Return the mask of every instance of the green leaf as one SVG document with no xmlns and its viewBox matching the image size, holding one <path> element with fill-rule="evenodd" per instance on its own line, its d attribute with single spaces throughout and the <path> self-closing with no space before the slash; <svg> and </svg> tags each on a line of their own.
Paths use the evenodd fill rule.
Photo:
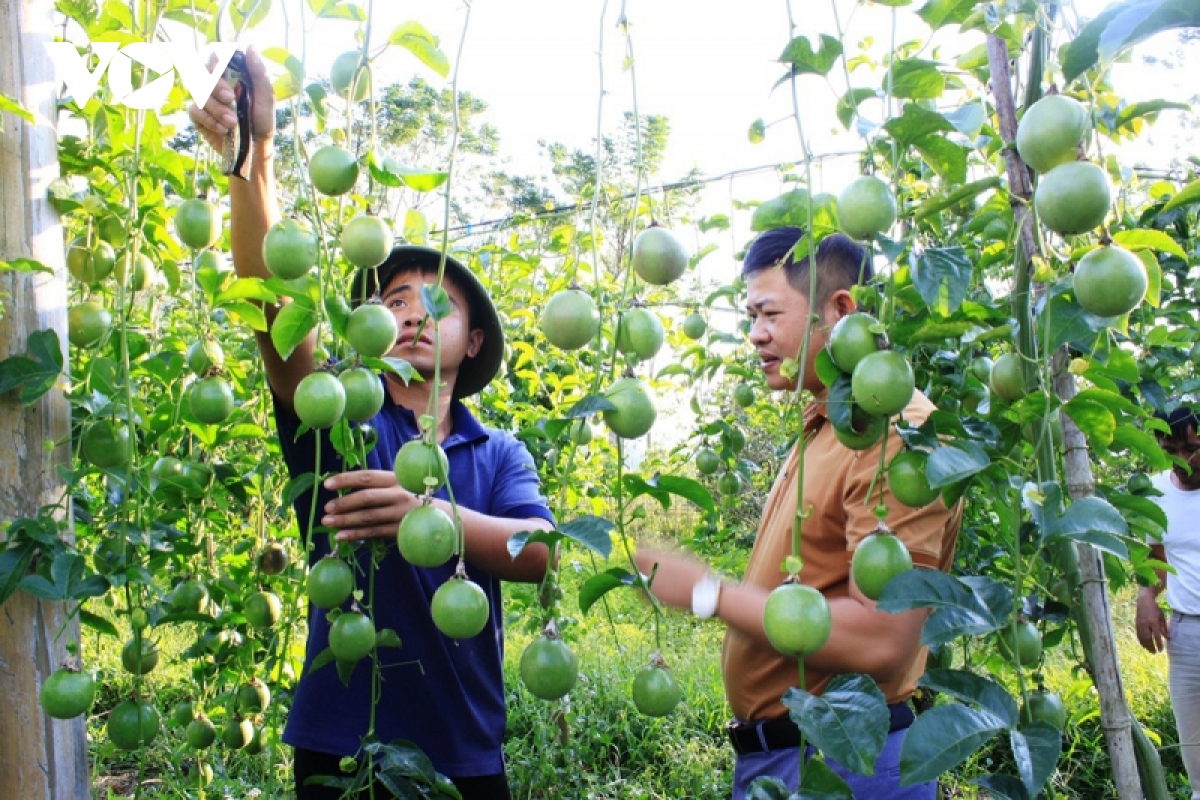
<svg viewBox="0 0 1200 800">
<path fill-rule="evenodd" d="M 426 312 L 432 319 L 439 322 L 449 316 L 453 311 L 453 305 L 449 294 L 444 287 L 438 285 L 426 283 L 421 286 L 420 293 Z"/>
<path fill-rule="evenodd" d="M 581 613 L 586 615 L 592 606 L 611 590 L 624 586 L 632 585 L 637 577 L 631 573 L 621 568 L 612 568 L 589 578 L 579 589 L 579 606 Z"/>
<path fill-rule="evenodd" d="M 402 648 L 402 642 L 396 631 L 390 628 L 386 628 L 377 632 L 375 648 Z"/>
<path fill-rule="evenodd" d="M 1030 797 L 1037 797 L 1048 778 L 1054 773 L 1062 749 L 1062 733 L 1047 722 L 1039 721 L 1010 732 L 1010 743 L 1021 779 Z"/>
<path fill-rule="evenodd" d="M 385 185 L 395 188 L 402 185 L 419 192 L 431 192 L 445 183 L 449 176 L 449 172 L 427 169 L 408 167 L 390 157 L 385 157 L 378 161 L 372 157 L 367 160 L 373 177 Z"/>
<path fill-rule="evenodd" d="M 448 59 L 438 47 L 439 40 L 422 25 L 414 21 L 407 21 L 396 27 L 389 36 L 389 43 L 406 49 L 419 60 L 443 78 L 448 76 L 450 67 Z"/>
<path fill-rule="evenodd" d="M 913 213 L 914 220 L 920 220 L 945 209 L 972 199 L 986 191 L 1000 187 L 1002 181 L 997 177 L 991 177 L 960 186 L 947 194 L 936 196 L 927 200 L 915 209 Z"/>
<path fill-rule="evenodd" d="M 997 733 L 1008 728 L 1001 719 L 989 712 L 972 709 L 960 704 L 953 703 L 932 708 L 916 718 L 903 741 L 900 762 L 902 786 L 936 780 L 940 775 L 953 769 L 964 762 Z"/>
<path fill-rule="evenodd" d="M 992 774 L 973 780 L 969 782 L 988 790 L 988 796 L 994 800 L 1030 800 L 1028 793 L 1021 781 L 1014 776 L 1003 774 Z"/>
<path fill-rule="evenodd" d="M 704 510 L 715 511 L 716 505 L 711 494 L 703 484 L 691 479 L 674 476 L 657 474 L 647 481 L 635 474 L 627 473 L 624 477 L 624 485 L 631 499 L 644 495 L 648 495 L 659 501 L 664 509 L 670 509 L 670 495 L 674 494 L 690 501 Z"/>
<path fill-rule="evenodd" d="M 118 629 L 111 621 L 84 608 L 79 608 L 79 614 L 81 623 L 103 634 L 115 637 L 120 635 Z"/>
<path fill-rule="evenodd" d="M 514 534 L 508 539 L 507 547 L 510 557 L 514 559 L 518 557 L 527 545 L 537 543 L 545 544 L 551 552 L 564 538 L 563 534 L 555 530 L 535 530 L 533 531 L 522 531 Z"/>
<path fill-rule="evenodd" d="M 846 130 L 850 130 L 851 124 L 857 113 L 859 105 L 864 101 L 878 97 L 878 91 L 870 88 L 853 88 L 840 98 L 837 107 L 837 117 Z"/>
<path fill-rule="evenodd" d="M 339 292 L 331 291 L 325 295 L 323 305 L 331 327 L 337 336 L 344 338 L 351 310 L 348 304 Z"/>
<path fill-rule="evenodd" d="M 1144 517 L 1164 532 L 1167 527 L 1167 519 L 1165 513 L 1160 505 L 1150 498 L 1131 495 L 1124 492 L 1112 492 L 1109 497 L 1109 501 L 1116 507 L 1122 511 L 1128 520 L 1131 516 L 1138 515 Z"/>
<path fill-rule="evenodd" d="M 795 189 L 761 203 L 754 211 L 751 221 L 751 231 L 765 231 L 781 227 L 799 227 L 808 230 L 810 195 L 805 189 Z M 837 228 L 836 199 L 832 195 L 820 194 L 812 197 L 814 228 L 819 236 L 822 231 L 832 231 Z"/>
<path fill-rule="evenodd" d="M 1105 331 L 1116 322 L 1116 318 L 1099 317 L 1086 311 L 1072 298 L 1061 292 L 1057 292 L 1050 299 L 1045 310 L 1041 316 L 1049 320 L 1048 347 L 1051 352 L 1068 343 L 1090 344 L 1100 332 Z"/>
<path fill-rule="evenodd" d="M 1195 180 L 1184 186 L 1182 190 L 1174 196 L 1165 204 L 1160 213 L 1164 213 L 1186 205 L 1190 205 L 1200 202 L 1200 180 Z"/>
<path fill-rule="evenodd" d="M 298 346 L 313 330 L 317 325 L 318 317 L 315 309 L 310 301 L 304 299 L 294 301 L 283 306 L 278 313 L 270 329 L 271 339 L 281 358 L 286 361 Z"/>
<path fill-rule="evenodd" d="M 1107 407 L 1096 401 L 1085 397 L 1077 396 L 1069 401 L 1062 409 L 1085 435 L 1091 449 L 1106 448 L 1112 442 L 1116 426 L 1116 420 L 1113 414 Z"/>
<path fill-rule="evenodd" d="M 1161 111 L 1170 109 L 1187 111 L 1191 111 L 1191 105 L 1184 103 L 1161 100 L 1156 100 L 1133 103 L 1121 109 L 1116 116 L 1115 128 L 1119 129 L 1128 125 L 1135 120 L 1144 117 L 1152 117 Z"/>
<path fill-rule="evenodd" d="M 852 431 L 852 414 L 854 406 L 852 396 L 852 383 L 851 376 L 838 370 L 837 375 L 828 392 L 826 407 L 830 423 L 837 429 L 844 431 Z"/>
<path fill-rule="evenodd" d="M 243 278 L 239 277 L 218 293 L 214 302 L 218 306 L 235 301 L 248 300 L 256 300 L 274 304 L 278 299 L 277 295 L 265 286 L 261 278 Z"/>
<path fill-rule="evenodd" d="M 825 386 L 830 387 L 834 384 L 843 373 L 834 363 L 830 354 L 827 348 L 822 348 L 817 354 L 814 361 L 814 367 L 818 377 Z"/>
<path fill-rule="evenodd" d="M 1129 250 L 1136 251 L 1149 249 L 1155 251 L 1168 253 L 1186 261 L 1188 256 L 1185 250 L 1169 235 L 1165 231 L 1150 229 L 1121 230 L 1112 236 L 1114 242 Z"/>
<path fill-rule="evenodd" d="M 52 389 L 62 372 L 64 362 L 57 333 L 52 329 L 34 331 L 28 338 L 28 355 L 9 356 L 0 362 L 0 395 L 19 388 L 21 402 L 27 406 L 31 405 Z"/>
<path fill-rule="evenodd" d="M 931 134 L 950 131 L 955 128 L 946 117 L 939 113 L 915 103 L 906 103 L 903 108 L 902 115 L 889 120 L 883 127 L 901 148 L 907 147 L 920 139 Z"/>
<path fill-rule="evenodd" d="M 931 452 L 926 469 L 927 477 L 932 488 L 940 488 L 957 482 L 980 472 L 990 465 L 991 459 L 978 443 L 968 440 L 962 440 L 950 445 L 938 447 Z"/>
<path fill-rule="evenodd" d="M 354 671 L 360 661 L 347 661 L 339 659 L 335 659 L 335 664 L 339 678 L 344 686 L 348 687 Z"/>
<path fill-rule="evenodd" d="M 886 585 L 876 606 L 877 611 L 895 614 L 919 608 L 960 607 L 974 609 L 980 607 L 970 590 L 955 577 L 936 570 L 913 569 L 908 570 L 897 576 Z"/>
<path fill-rule="evenodd" d="M 13 113 L 30 124 L 35 124 L 35 115 L 20 105 L 18 101 L 4 93 L 0 92 L 0 113 L 7 112 Z M 3 119 L 0 117 L 0 130 L 3 130 Z"/>
<path fill-rule="evenodd" d="M 960 24 L 968 18 L 980 0 L 930 0 L 916 13 L 934 30 L 952 24 Z"/>
<path fill-rule="evenodd" d="M 615 410 L 616 406 L 606 398 L 596 395 L 589 395 L 576 402 L 564 416 L 568 419 L 576 419 L 588 417 L 607 410 Z"/>
<path fill-rule="evenodd" d="M 1143 456 L 1154 471 L 1160 471 L 1168 469 L 1171 465 L 1171 461 L 1158 444 L 1157 439 L 1152 435 L 1131 425 L 1123 424 L 1116 428 L 1111 446 L 1112 450 L 1129 449 Z"/>
<path fill-rule="evenodd" d="M 424 380 L 415 370 L 409 361 L 401 358 L 387 356 L 382 358 L 362 357 L 362 363 L 374 370 L 394 374 L 400 377 L 407 386 L 414 378 L 420 382 Z"/>
<path fill-rule="evenodd" d="M 789 716 L 821 752 L 856 773 L 872 776 L 874 765 L 887 740 L 889 714 L 886 700 L 873 679 L 864 675 L 841 674 L 834 678 L 820 697 L 796 688 L 788 688 L 781 701 L 789 710 Z"/>
<path fill-rule="evenodd" d="M 1122 50 L 1159 32 L 1173 28 L 1200 26 L 1200 7 L 1191 0 L 1169 0 L 1154 2 L 1143 0 L 1127 0 L 1111 5 L 1085 27 L 1074 40 L 1060 50 L 1060 57 L 1065 79 L 1069 83 L 1102 60 L 1111 60 Z"/>
<path fill-rule="evenodd" d="M 962 702 L 979 706 L 993 714 L 1005 722 L 1007 726 L 1014 727 L 1018 721 L 1018 710 L 1017 703 L 1005 688 L 990 678 L 963 670 L 941 669 L 928 669 L 918 681 L 918 685 L 934 691 L 943 693 Z"/>
<path fill-rule="evenodd" d="M 823 760 L 809 759 L 802 766 L 800 784 L 797 791 L 789 800 L 854 800 L 853 791 L 846 781 Z"/>
<path fill-rule="evenodd" d="M 964 148 L 939 135 L 931 135 L 916 141 L 913 145 L 929 166 L 944 180 L 956 185 L 963 183 L 966 179 L 967 154 Z"/>
<path fill-rule="evenodd" d="M 610 555 L 612 547 L 612 541 L 610 533 L 615 527 L 613 523 L 608 520 L 592 515 L 584 515 L 558 527 L 558 531 L 563 535 L 581 544 L 605 558 Z"/>
<path fill-rule="evenodd" d="M 18 587 L 21 581 L 25 576 L 35 556 L 40 552 L 40 548 L 35 544 L 27 540 L 19 545 L 10 542 L 5 550 L 0 551 L 0 606 L 4 603 Z M 11 538 L 14 534 L 11 526 L 7 534 Z"/>
<path fill-rule="evenodd" d="M 913 263 L 913 282 L 929 309 L 945 317 L 953 314 L 959 309 L 969 290 L 974 271 L 974 266 L 961 246 L 944 248 L 931 248 L 920 254 Z"/>
<path fill-rule="evenodd" d="M 318 17 L 336 19 L 345 19 L 360 22 L 366 21 L 367 17 L 366 12 L 359 6 L 353 3 L 345 2 L 327 5 L 318 15 Z"/>
<path fill-rule="evenodd" d="M 31 273 L 36 272 L 48 274 L 53 274 L 54 270 L 41 262 L 32 259 L 24 258 L 17 258 L 7 261 L 0 260 L 0 273 L 16 271 L 18 272 Z"/>
<path fill-rule="evenodd" d="M 972 138 L 978 135 L 982 127 L 987 122 L 987 112 L 982 103 L 971 102 L 953 111 L 945 113 L 945 117 L 959 133 Z"/>
<path fill-rule="evenodd" d="M 885 75 L 885 90 L 888 86 L 890 77 L 891 94 L 897 98 L 920 99 L 934 99 L 941 96 L 945 88 L 945 77 L 938 62 L 921 59 L 896 60 L 892 66 L 890 76 Z"/>
<path fill-rule="evenodd" d="M 286 509 L 292 508 L 301 495 L 313 488 L 316 482 L 316 477 L 315 473 L 309 472 L 293 478 L 289 480 L 285 486 L 283 494 L 283 507 Z"/>
<path fill-rule="evenodd" d="M 748 130 L 748 139 L 751 144 L 759 144 L 765 139 L 766 125 L 760 117 L 752 122 Z"/>
<path fill-rule="evenodd" d="M 264 332 L 268 330 L 268 324 L 262 307 L 248 302 L 235 302 L 227 304 L 224 308 L 243 323 L 257 331 Z"/>
<path fill-rule="evenodd" d="M 832 69 L 843 52 L 842 44 L 836 37 L 821 33 L 819 49 L 814 52 L 811 41 L 805 36 L 798 36 L 787 45 L 778 60 L 783 63 L 790 64 L 794 75 L 808 74 L 827 75 Z"/>
</svg>

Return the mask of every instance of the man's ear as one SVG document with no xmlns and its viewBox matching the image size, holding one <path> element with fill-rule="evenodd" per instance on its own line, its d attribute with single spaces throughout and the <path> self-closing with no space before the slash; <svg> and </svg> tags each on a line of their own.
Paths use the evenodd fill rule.
<svg viewBox="0 0 1200 800">
<path fill-rule="evenodd" d="M 849 315 L 857 310 L 857 305 L 854 300 L 849 291 L 844 289 L 838 289 L 828 298 L 825 310 L 829 317 L 835 321 Z"/>
<path fill-rule="evenodd" d="M 484 341 L 485 335 L 483 329 L 474 329 L 470 331 L 468 339 L 466 356 L 469 358 L 476 356 L 481 349 Z"/>
</svg>

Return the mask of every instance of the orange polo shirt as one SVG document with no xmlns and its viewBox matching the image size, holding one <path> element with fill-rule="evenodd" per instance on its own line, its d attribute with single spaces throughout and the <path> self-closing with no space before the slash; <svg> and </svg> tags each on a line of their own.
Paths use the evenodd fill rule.
<svg viewBox="0 0 1200 800">
<path fill-rule="evenodd" d="M 865 500 L 880 459 L 879 444 L 865 451 L 854 451 L 838 442 L 822 396 L 804 411 L 805 436 L 811 437 L 805 452 L 804 503 L 814 511 L 803 525 L 801 581 L 831 598 L 848 596 L 852 553 L 859 542 L 875 530 L 877 522 L 872 510 L 878 503 L 880 484 L 889 510 L 885 522 L 905 542 L 916 566 L 948 571 L 952 563 L 961 517 L 961 503 L 951 511 L 939 499 L 923 509 L 912 509 L 895 501 L 882 475 L 869 503 Z M 747 722 L 782 716 L 788 712 L 780 700 L 788 688 L 798 685 L 798 662 L 730 627 L 723 642 L 722 665 L 727 697 L 735 718 Z M 793 448 L 767 499 L 743 582 L 773 590 L 787 577 L 781 566 L 792 547 L 792 523 L 796 510 L 797 449 Z M 879 687 L 890 704 L 909 699 L 924 668 L 927 648 L 920 648 L 909 667 Z M 913 426 L 920 426 L 936 407 L 918 390 L 902 416 Z M 807 690 L 819 695 L 834 676 L 809 667 L 806 671 Z M 886 440 L 887 462 L 904 447 L 899 436 L 891 429 Z"/>
</svg>

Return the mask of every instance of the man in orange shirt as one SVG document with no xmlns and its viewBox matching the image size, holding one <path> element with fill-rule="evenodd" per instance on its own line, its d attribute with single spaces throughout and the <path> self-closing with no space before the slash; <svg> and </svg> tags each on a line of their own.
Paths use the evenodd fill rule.
<svg viewBox="0 0 1200 800">
<path fill-rule="evenodd" d="M 743 264 L 751 335 L 770 389 L 795 391 L 798 384 L 814 396 L 804 415 L 804 505 L 813 511 L 803 525 L 800 581 L 824 593 L 832 615 L 832 631 L 824 647 L 805 659 L 807 690 L 819 695 L 835 675 L 858 673 L 872 676 L 889 702 L 891 722 L 887 743 L 875 765 L 875 776 L 860 776 L 828 760 L 860 798 L 934 800 L 936 783 L 900 787 L 899 749 L 914 715 L 908 702 L 924 669 L 926 652 L 918 642 L 927 611 L 917 610 L 895 615 L 879 612 L 854 584 L 849 567 L 855 546 L 875 529 L 878 495 L 867 496 L 880 459 L 879 444 L 865 451 L 851 451 L 838 441 L 826 413 L 827 390 L 816 375 L 814 363 L 836 321 L 856 310 L 850 287 L 872 275 L 865 250 L 840 233 L 823 239 L 816 252 L 817 298 L 809 303 L 811 258 L 793 262 L 790 252 L 803 233 L 794 227 L 763 232 L 748 248 Z M 736 754 L 733 800 L 742 800 L 754 778 L 774 775 L 794 790 L 799 781 L 799 734 L 780 698 L 798 682 L 798 662 L 774 649 L 764 633 L 763 612 L 769 593 L 787 578 L 782 564 L 791 551 L 792 525 L 797 505 L 797 451 L 793 448 L 768 497 L 743 582 L 721 583 L 704 564 L 689 556 L 641 549 L 636 559 L 643 574 L 657 567 L 651 590 L 665 604 L 691 610 L 699 617 L 717 617 L 728 626 L 722 654 L 722 670 L 728 700 L 735 718 L 728 731 Z M 887 523 L 906 544 L 916 567 L 949 570 L 961 518 L 961 508 L 947 509 L 940 499 L 920 510 L 903 506 L 891 496 L 881 476 Z M 819 315 L 799 379 L 782 374 L 784 359 L 797 359 L 810 313 Z M 923 423 L 935 406 L 918 391 L 901 416 L 915 427 Z M 888 462 L 904 445 L 894 433 L 885 438 Z"/>
</svg>

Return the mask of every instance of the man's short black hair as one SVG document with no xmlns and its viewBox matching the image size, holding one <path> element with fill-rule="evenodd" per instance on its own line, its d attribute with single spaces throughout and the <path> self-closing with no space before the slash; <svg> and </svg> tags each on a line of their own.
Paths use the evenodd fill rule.
<svg viewBox="0 0 1200 800">
<path fill-rule="evenodd" d="M 844 234 L 836 233 L 824 238 L 818 246 L 815 260 L 818 269 L 817 298 L 808 298 L 813 309 L 820 309 L 834 292 L 848 289 L 855 285 L 868 283 L 875 276 L 867 251 Z M 798 227 L 782 227 L 763 232 L 752 241 L 745 254 L 742 271 L 744 277 L 779 265 L 783 268 L 791 286 L 808 297 L 810 285 L 810 267 L 813 262 L 811 253 L 796 262 L 791 256 L 791 252 L 805 232 Z"/>
<path fill-rule="evenodd" d="M 1195 409 L 1186 405 L 1182 405 L 1170 412 L 1156 412 L 1155 417 L 1169 425 L 1171 432 L 1169 437 L 1179 439 L 1187 439 L 1189 430 L 1200 433 L 1200 416 Z M 1159 438 L 1165 438 L 1165 434 L 1157 432 Z"/>
</svg>

